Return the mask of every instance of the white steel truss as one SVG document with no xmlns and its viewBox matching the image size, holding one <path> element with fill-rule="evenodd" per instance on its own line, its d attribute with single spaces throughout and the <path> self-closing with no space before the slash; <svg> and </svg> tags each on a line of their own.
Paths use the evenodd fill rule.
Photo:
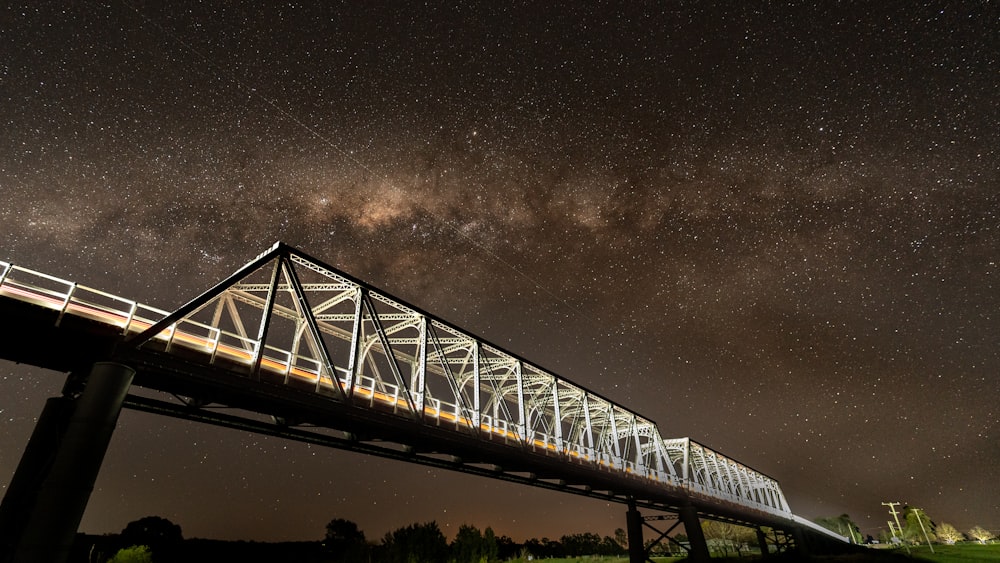
<svg viewBox="0 0 1000 563">
<path fill-rule="evenodd" d="M 672 464 L 680 466 L 682 477 L 689 488 L 694 491 L 715 497 L 720 497 L 737 503 L 766 507 L 766 511 L 776 513 L 789 512 L 786 500 L 776 481 L 735 460 L 731 459 L 688 438 L 664 439 L 663 443 Z"/>
<path fill-rule="evenodd" d="M 0 261 L 0 294 L 120 327 L 127 340 L 138 346 L 151 346 L 257 378 L 285 384 L 330 398 L 411 419 L 416 424 L 432 424 L 514 447 L 527 448 L 676 489 L 685 488 L 693 495 L 715 498 L 780 516 L 792 516 L 777 481 L 687 438 L 663 440 L 655 423 L 613 402 L 344 274 L 280 243 L 199 298 L 170 313 Z"/>
</svg>

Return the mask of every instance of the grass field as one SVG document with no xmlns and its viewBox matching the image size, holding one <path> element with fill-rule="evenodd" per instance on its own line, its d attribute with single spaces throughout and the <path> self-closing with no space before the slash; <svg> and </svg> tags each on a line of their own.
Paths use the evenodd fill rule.
<svg viewBox="0 0 1000 563">
<path fill-rule="evenodd" d="M 927 546 L 910 547 L 911 556 L 929 561 L 945 563 L 950 563 L 992 561 L 1000 561 L 1000 544 L 991 544 L 983 545 L 974 543 L 952 545 L 935 545 L 933 555 Z M 905 549 L 898 552 L 905 553 Z"/>
<path fill-rule="evenodd" d="M 926 562 L 945 563 L 960 563 L 994 561 L 1000 561 L 1000 543 L 996 544 L 983 545 L 972 543 L 955 545 L 935 545 L 933 555 L 927 546 L 911 547 L 909 557 L 916 563 Z M 897 557 L 906 555 L 905 549 L 889 550 L 871 550 L 871 560 L 867 555 L 860 559 L 856 556 L 832 557 L 816 557 L 815 561 L 843 562 L 880 560 L 884 559 L 878 555 L 884 555 L 887 561 L 906 561 Z M 553 559 L 542 560 L 546 563 L 628 563 L 628 558 L 600 557 L 591 558 Z M 679 561 L 683 558 L 654 558 L 655 563 L 669 563 Z M 748 558 L 744 561 L 760 560 L 753 558 Z"/>
</svg>

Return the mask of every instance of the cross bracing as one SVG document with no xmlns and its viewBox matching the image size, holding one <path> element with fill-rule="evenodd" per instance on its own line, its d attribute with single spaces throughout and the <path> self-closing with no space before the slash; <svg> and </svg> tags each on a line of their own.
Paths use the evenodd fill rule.
<svg viewBox="0 0 1000 563">
<path fill-rule="evenodd" d="M 646 482 L 648 486 L 687 491 L 691 496 L 717 499 L 788 519 L 792 516 L 777 481 L 687 438 L 664 439 L 654 422 L 610 400 L 286 246 L 278 244 L 203 295 L 171 313 L 5 263 L 0 263 L 0 294 L 67 313 L 118 326 L 130 346 L 172 354 L 260 381 L 291 387 L 337 406 L 368 408 L 416 425 L 444 428 L 474 440 L 535 452 Z"/>
</svg>

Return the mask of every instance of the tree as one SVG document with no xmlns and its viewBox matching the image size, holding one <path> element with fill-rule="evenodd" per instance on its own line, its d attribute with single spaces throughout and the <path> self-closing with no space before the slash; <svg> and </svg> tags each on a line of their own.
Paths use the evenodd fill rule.
<svg viewBox="0 0 1000 563">
<path fill-rule="evenodd" d="M 939 539 L 945 543 L 950 545 L 955 543 L 964 539 L 964 535 L 950 524 L 942 522 L 936 529 L 936 534 Z"/>
<path fill-rule="evenodd" d="M 141 545 L 120 549 L 112 558 L 108 560 L 108 563 L 152 563 L 152 555 L 148 546 Z"/>
<path fill-rule="evenodd" d="M 926 513 L 922 509 L 906 506 L 904 509 L 905 522 L 903 532 L 903 538 L 906 540 L 916 544 L 923 543 L 924 541 L 931 542 L 936 540 L 935 532 L 935 526 Z"/>
<path fill-rule="evenodd" d="M 448 551 L 448 545 L 447 541 L 437 524 L 433 521 L 425 524 L 413 524 L 386 534 L 382 541 L 384 553 L 387 563 L 438 563 L 447 559 Z"/>
<path fill-rule="evenodd" d="M 368 546 L 364 534 L 353 521 L 337 518 L 330 521 L 326 526 L 324 545 L 333 556 L 335 562 L 347 562 L 363 560 L 368 550 Z"/>
<path fill-rule="evenodd" d="M 745 527 L 718 521 L 710 520 L 706 520 L 702 522 L 702 528 L 710 549 L 717 551 L 721 551 L 723 555 L 727 555 L 729 550 L 732 549 L 739 555 L 743 547 L 748 543 L 754 541 L 755 537 L 753 531 Z"/>
<path fill-rule="evenodd" d="M 995 537 L 991 532 L 978 525 L 968 531 L 969 536 L 984 544 Z"/>
<path fill-rule="evenodd" d="M 522 552 L 522 546 L 506 535 L 502 535 L 496 539 L 498 550 L 497 560 L 504 561 L 517 557 Z M 492 531 L 489 527 L 488 531 Z"/>
<path fill-rule="evenodd" d="M 183 542 L 183 537 L 181 527 L 165 518 L 154 516 L 147 516 L 127 524 L 120 535 L 120 545 L 131 546 L 147 546 L 155 561 L 168 561 L 181 546 Z"/>
<path fill-rule="evenodd" d="M 851 542 L 858 544 L 862 543 L 862 537 L 859 526 L 846 514 L 834 517 L 825 517 L 814 519 L 815 523 L 836 533 L 846 537 L 850 538 Z"/>
<path fill-rule="evenodd" d="M 499 551 L 496 537 L 491 528 L 487 528 L 485 533 L 481 533 L 475 526 L 467 525 L 462 525 L 451 545 L 451 558 L 456 563 L 476 563 L 497 561 Z"/>
<path fill-rule="evenodd" d="M 596 555 L 609 556 L 615 556 L 624 555 L 627 553 L 627 549 L 621 546 L 616 539 L 609 536 L 604 536 L 600 545 L 600 549 Z"/>
<path fill-rule="evenodd" d="M 628 540 L 627 533 L 624 529 L 620 528 L 616 528 L 614 531 L 614 539 L 623 549 L 628 550 Z"/>
<path fill-rule="evenodd" d="M 595 555 L 599 553 L 601 546 L 601 538 L 597 534 L 591 533 L 577 533 L 579 534 L 566 535 L 562 536 L 560 540 L 566 555 L 571 557 Z"/>
<path fill-rule="evenodd" d="M 491 527 L 487 527 L 483 532 L 484 552 L 483 554 L 485 562 L 492 563 L 500 560 L 499 555 L 499 544 L 495 533 Z"/>
<path fill-rule="evenodd" d="M 551 540 L 546 537 L 540 539 L 532 538 L 526 541 L 523 546 L 528 553 L 535 558 L 548 558 L 565 557 L 565 553 L 562 544 L 555 540 Z"/>
<path fill-rule="evenodd" d="M 130 539 L 147 540 L 149 544 L 162 543 L 178 543 L 183 541 L 183 537 L 181 527 L 165 518 L 154 516 L 148 516 L 128 523 L 121 533 L 122 539 Z M 132 545 L 142 545 L 137 542 Z"/>
</svg>

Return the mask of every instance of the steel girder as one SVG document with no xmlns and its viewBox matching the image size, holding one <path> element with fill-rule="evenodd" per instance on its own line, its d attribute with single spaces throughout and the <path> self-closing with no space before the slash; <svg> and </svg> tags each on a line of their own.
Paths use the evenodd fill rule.
<svg viewBox="0 0 1000 563">
<path fill-rule="evenodd" d="M 128 345 L 161 350 L 264 380 L 312 392 L 334 401 L 369 408 L 487 440 L 563 456 L 567 459 L 673 487 L 781 516 L 792 515 L 776 481 L 687 438 L 663 440 L 655 423 L 617 404 L 287 246 L 279 243 L 201 296 L 171 313 L 0 262 L 0 293 L 120 327 Z"/>
</svg>

